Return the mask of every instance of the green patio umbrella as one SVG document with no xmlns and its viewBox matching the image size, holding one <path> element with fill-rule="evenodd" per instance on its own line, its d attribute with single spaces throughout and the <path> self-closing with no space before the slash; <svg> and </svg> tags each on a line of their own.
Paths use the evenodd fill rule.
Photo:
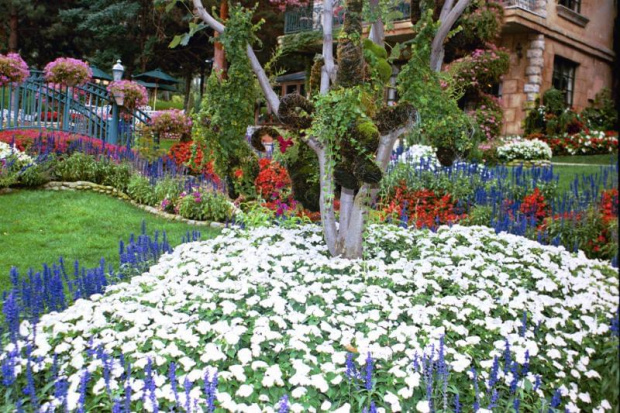
<svg viewBox="0 0 620 413">
<path fill-rule="evenodd" d="M 90 67 L 92 71 L 93 76 L 91 76 L 95 79 L 99 79 L 104 80 L 111 81 L 113 80 L 112 76 L 111 76 L 105 72 L 94 65 L 90 65 Z"/>
<path fill-rule="evenodd" d="M 171 86 L 181 82 L 181 81 L 160 70 L 159 68 L 135 75 L 131 77 L 149 89 L 154 89 L 154 99 L 153 110 L 156 106 L 157 92 L 158 89 L 173 91 L 177 90 Z"/>
</svg>

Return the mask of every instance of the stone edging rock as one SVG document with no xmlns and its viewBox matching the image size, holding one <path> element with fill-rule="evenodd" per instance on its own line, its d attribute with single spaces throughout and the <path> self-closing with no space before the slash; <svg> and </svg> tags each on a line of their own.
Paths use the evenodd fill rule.
<svg viewBox="0 0 620 413">
<path fill-rule="evenodd" d="M 506 163 L 506 166 L 518 166 L 522 165 L 524 167 L 534 167 L 549 166 L 551 165 L 551 161 L 547 160 L 523 160 L 515 159 L 517 160 L 513 160 Z"/>
<path fill-rule="evenodd" d="M 110 195 L 129 202 L 133 205 L 141 209 L 158 216 L 173 221 L 184 222 L 191 225 L 204 226 L 209 226 L 213 228 L 223 228 L 225 225 L 219 222 L 215 222 L 192 220 L 173 214 L 161 211 L 154 207 L 137 203 L 124 193 L 111 186 L 100 185 L 87 181 L 64 182 L 56 181 L 52 181 L 43 186 L 43 189 L 56 191 L 63 190 L 69 190 L 73 191 L 80 190 L 91 191 Z"/>
</svg>

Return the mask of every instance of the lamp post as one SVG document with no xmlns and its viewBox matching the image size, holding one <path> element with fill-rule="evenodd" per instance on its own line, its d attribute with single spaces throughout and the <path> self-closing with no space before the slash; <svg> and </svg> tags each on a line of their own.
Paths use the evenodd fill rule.
<svg viewBox="0 0 620 413">
<path fill-rule="evenodd" d="M 110 126 L 109 133 L 109 143 L 113 144 L 117 144 L 118 140 L 119 126 L 119 106 L 124 103 L 124 95 L 118 95 L 120 96 L 113 95 L 114 100 L 112 103 L 112 122 Z M 124 69 L 119 58 L 116 63 L 112 68 L 113 77 L 114 81 L 121 81 L 124 71 Z"/>
<path fill-rule="evenodd" d="M 112 69 L 113 77 L 114 81 L 120 81 L 122 78 L 124 72 L 124 68 L 121 63 L 121 59 L 118 59 L 115 65 L 114 65 Z"/>
</svg>

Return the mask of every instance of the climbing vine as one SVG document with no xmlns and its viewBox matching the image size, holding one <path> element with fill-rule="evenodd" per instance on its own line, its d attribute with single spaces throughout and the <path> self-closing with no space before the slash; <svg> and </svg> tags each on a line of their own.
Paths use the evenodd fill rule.
<svg viewBox="0 0 620 413">
<path fill-rule="evenodd" d="M 259 26 L 251 23 L 252 10 L 247 10 L 239 6 L 231 6 L 226 31 L 217 40 L 223 44 L 229 64 L 226 77 L 219 78 L 218 73 L 212 73 L 207 82 L 205 92 L 200 111 L 195 117 L 194 140 L 205 144 L 210 151 L 210 160 L 214 160 L 216 172 L 221 176 L 226 177 L 230 198 L 236 198 L 240 195 L 252 196 L 253 182 L 258 172 L 258 164 L 255 156 L 245 139 L 247 125 L 254 124 L 254 107 L 259 91 L 246 51 L 246 45 L 256 39 L 255 34 Z"/>
</svg>

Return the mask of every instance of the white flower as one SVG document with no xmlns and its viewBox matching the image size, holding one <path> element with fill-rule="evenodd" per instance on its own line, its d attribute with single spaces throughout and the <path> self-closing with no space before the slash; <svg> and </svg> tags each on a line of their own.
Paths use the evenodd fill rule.
<svg viewBox="0 0 620 413">
<path fill-rule="evenodd" d="M 297 387 L 291 392 L 291 396 L 294 398 L 300 398 L 304 396 L 307 393 L 307 389 L 304 387 Z"/>
<path fill-rule="evenodd" d="M 332 412 L 334 413 L 350 413 L 351 407 L 349 403 L 345 403 L 344 405 L 337 409 Z"/>
<path fill-rule="evenodd" d="M 402 410 L 401 406 L 399 402 L 399 398 L 393 393 L 386 391 L 386 393 L 383 400 L 391 406 L 391 410 L 395 412 L 399 412 Z"/>
<path fill-rule="evenodd" d="M 254 389 L 252 385 L 242 384 L 239 388 L 235 394 L 237 395 L 235 396 L 241 397 L 243 398 L 248 397 L 252 394 Z"/>
<path fill-rule="evenodd" d="M 429 401 L 425 400 L 420 400 L 416 405 L 416 409 L 418 412 L 425 413 L 429 413 L 430 411 L 430 405 Z"/>
</svg>

